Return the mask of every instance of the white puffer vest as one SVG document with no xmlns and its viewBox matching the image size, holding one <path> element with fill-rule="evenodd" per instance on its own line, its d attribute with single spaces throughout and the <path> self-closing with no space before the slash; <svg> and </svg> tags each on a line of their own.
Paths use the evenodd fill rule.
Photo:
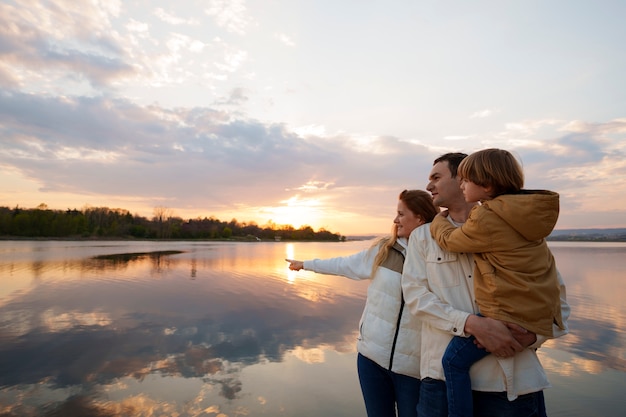
<svg viewBox="0 0 626 417">
<path fill-rule="evenodd" d="M 400 238 L 391 250 L 385 262 L 378 268 L 372 279 L 371 270 L 379 247 L 374 247 L 350 256 L 319 260 L 304 261 L 304 269 L 324 274 L 339 275 L 358 280 L 373 279 L 368 288 L 366 304 L 360 321 L 357 348 L 358 352 L 385 368 L 399 374 L 420 378 L 420 324 L 404 305 L 401 282 L 406 240 Z"/>
</svg>

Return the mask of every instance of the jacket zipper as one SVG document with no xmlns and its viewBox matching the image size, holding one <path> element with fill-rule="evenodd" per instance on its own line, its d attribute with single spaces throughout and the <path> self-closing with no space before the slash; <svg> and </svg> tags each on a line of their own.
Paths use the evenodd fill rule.
<svg viewBox="0 0 626 417">
<path fill-rule="evenodd" d="M 391 371 L 393 366 L 393 360 L 395 355 L 395 351 L 396 345 L 400 330 L 400 326 L 404 307 L 405 305 L 405 301 L 402 295 L 401 303 L 399 311 L 397 320 L 395 333 L 391 351 L 389 363 L 389 369 L 387 370 Z"/>
<path fill-rule="evenodd" d="M 403 296 L 403 292 L 401 290 L 401 302 L 400 307 L 397 318 L 396 327 L 389 360 L 389 365 L 388 370 L 392 372 L 393 365 L 393 361 L 395 354 L 395 350 L 400 330 L 400 326 L 403 312 L 405 304 L 405 301 Z M 399 253 L 404 260 L 406 255 L 394 245 L 392 249 Z"/>
</svg>

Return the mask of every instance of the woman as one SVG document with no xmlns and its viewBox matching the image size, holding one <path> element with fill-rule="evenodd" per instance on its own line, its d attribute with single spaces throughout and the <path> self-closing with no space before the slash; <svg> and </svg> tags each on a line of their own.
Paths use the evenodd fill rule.
<svg viewBox="0 0 626 417">
<path fill-rule="evenodd" d="M 395 417 L 397 412 L 397 417 L 417 417 L 416 408 L 418 400 L 420 379 L 419 366 L 420 329 L 417 321 L 404 306 L 401 285 L 402 270 L 408 238 L 412 231 L 419 226 L 430 222 L 439 211 L 434 205 L 430 194 L 421 190 L 404 190 L 400 194 L 391 235 L 378 240 L 368 249 L 349 256 L 321 260 L 317 259 L 305 261 L 288 260 L 291 271 L 303 269 L 325 274 L 339 275 L 358 280 L 371 279 L 366 302 L 359 326 L 360 332 L 357 344 L 358 357 L 357 362 L 359 379 L 368 417 Z"/>
</svg>

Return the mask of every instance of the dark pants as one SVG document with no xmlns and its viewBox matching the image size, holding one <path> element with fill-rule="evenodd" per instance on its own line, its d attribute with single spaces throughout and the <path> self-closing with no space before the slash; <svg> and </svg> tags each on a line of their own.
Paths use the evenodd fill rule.
<svg viewBox="0 0 626 417">
<path fill-rule="evenodd" d="M 545 407 L 543 391 L 522 395 L 513 401 L 508 401 L 506 392 L 485 392 L 473 391 L 474 417 L 547 417 Z M 447 397 L 446 382 L 429 378 L 424 378 L 421 382 L 419 401 L 417 408 L 419 417 L 448 417 Z"/>
<path fill-rule="evenodd" d="M 396 417 L 396 408 L 398 417 L 417 417 L 417 406 L 420 390 L 420 383 L 419 379 L 389 371 L 362 355 L 358 353 L 357 362 L 358 374 L 368 417 Z"/>
<path fill-rule="evenodd" d="M 468 338 L 454 336 L 450 342 L 443 356 L 442 361 L 446 382 L 448 405 L 448 417 L 473 417 L 473 400 L 470 375 L 470 367 L 475 363 L 489 354 L 486 350 L 478 347 L 474 342 L 475 338 L 473 336 Z"/>
</svg>

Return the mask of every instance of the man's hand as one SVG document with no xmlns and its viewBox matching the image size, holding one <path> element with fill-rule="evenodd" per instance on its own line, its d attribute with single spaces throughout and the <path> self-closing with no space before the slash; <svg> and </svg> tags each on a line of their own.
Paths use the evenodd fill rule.
<svg viewBox="0 0 626 417">
<path fill-rule="evenodd" d="M 477 341 L 479 346 L 483 347 L 489 352 L 498 357 L 510 357 L 523 350 L 525 346 L 518 342 L 505 322 L 485 317 L 474 315 L 470 315 L 465 324 L 465 332 L 474 336 Z M 516 333 L 521 327 L 517 326 Z"/>
<path fill-rule="evenodd" d="M 503 322 L 510 330 L 512 335 L 521 345 L 525 347 L 529 347 L 537 341 L 537 337 L 535 333 L 529 331 L 521 326 L 513 323 L 507 322 Z M 475 338 L 474 343 L 480 348 L 484 349 L 486 348 L 482 345 Z"/>
<path fill-rule="evenodd" d="M 511 332 L 513 336 L 522 346 L 527 347 L 533 344 L 538 340 L 536 334 L 523 328 L 523 327 L 513 323 L 507 322 L 503 322 Z"/>
</svg>

